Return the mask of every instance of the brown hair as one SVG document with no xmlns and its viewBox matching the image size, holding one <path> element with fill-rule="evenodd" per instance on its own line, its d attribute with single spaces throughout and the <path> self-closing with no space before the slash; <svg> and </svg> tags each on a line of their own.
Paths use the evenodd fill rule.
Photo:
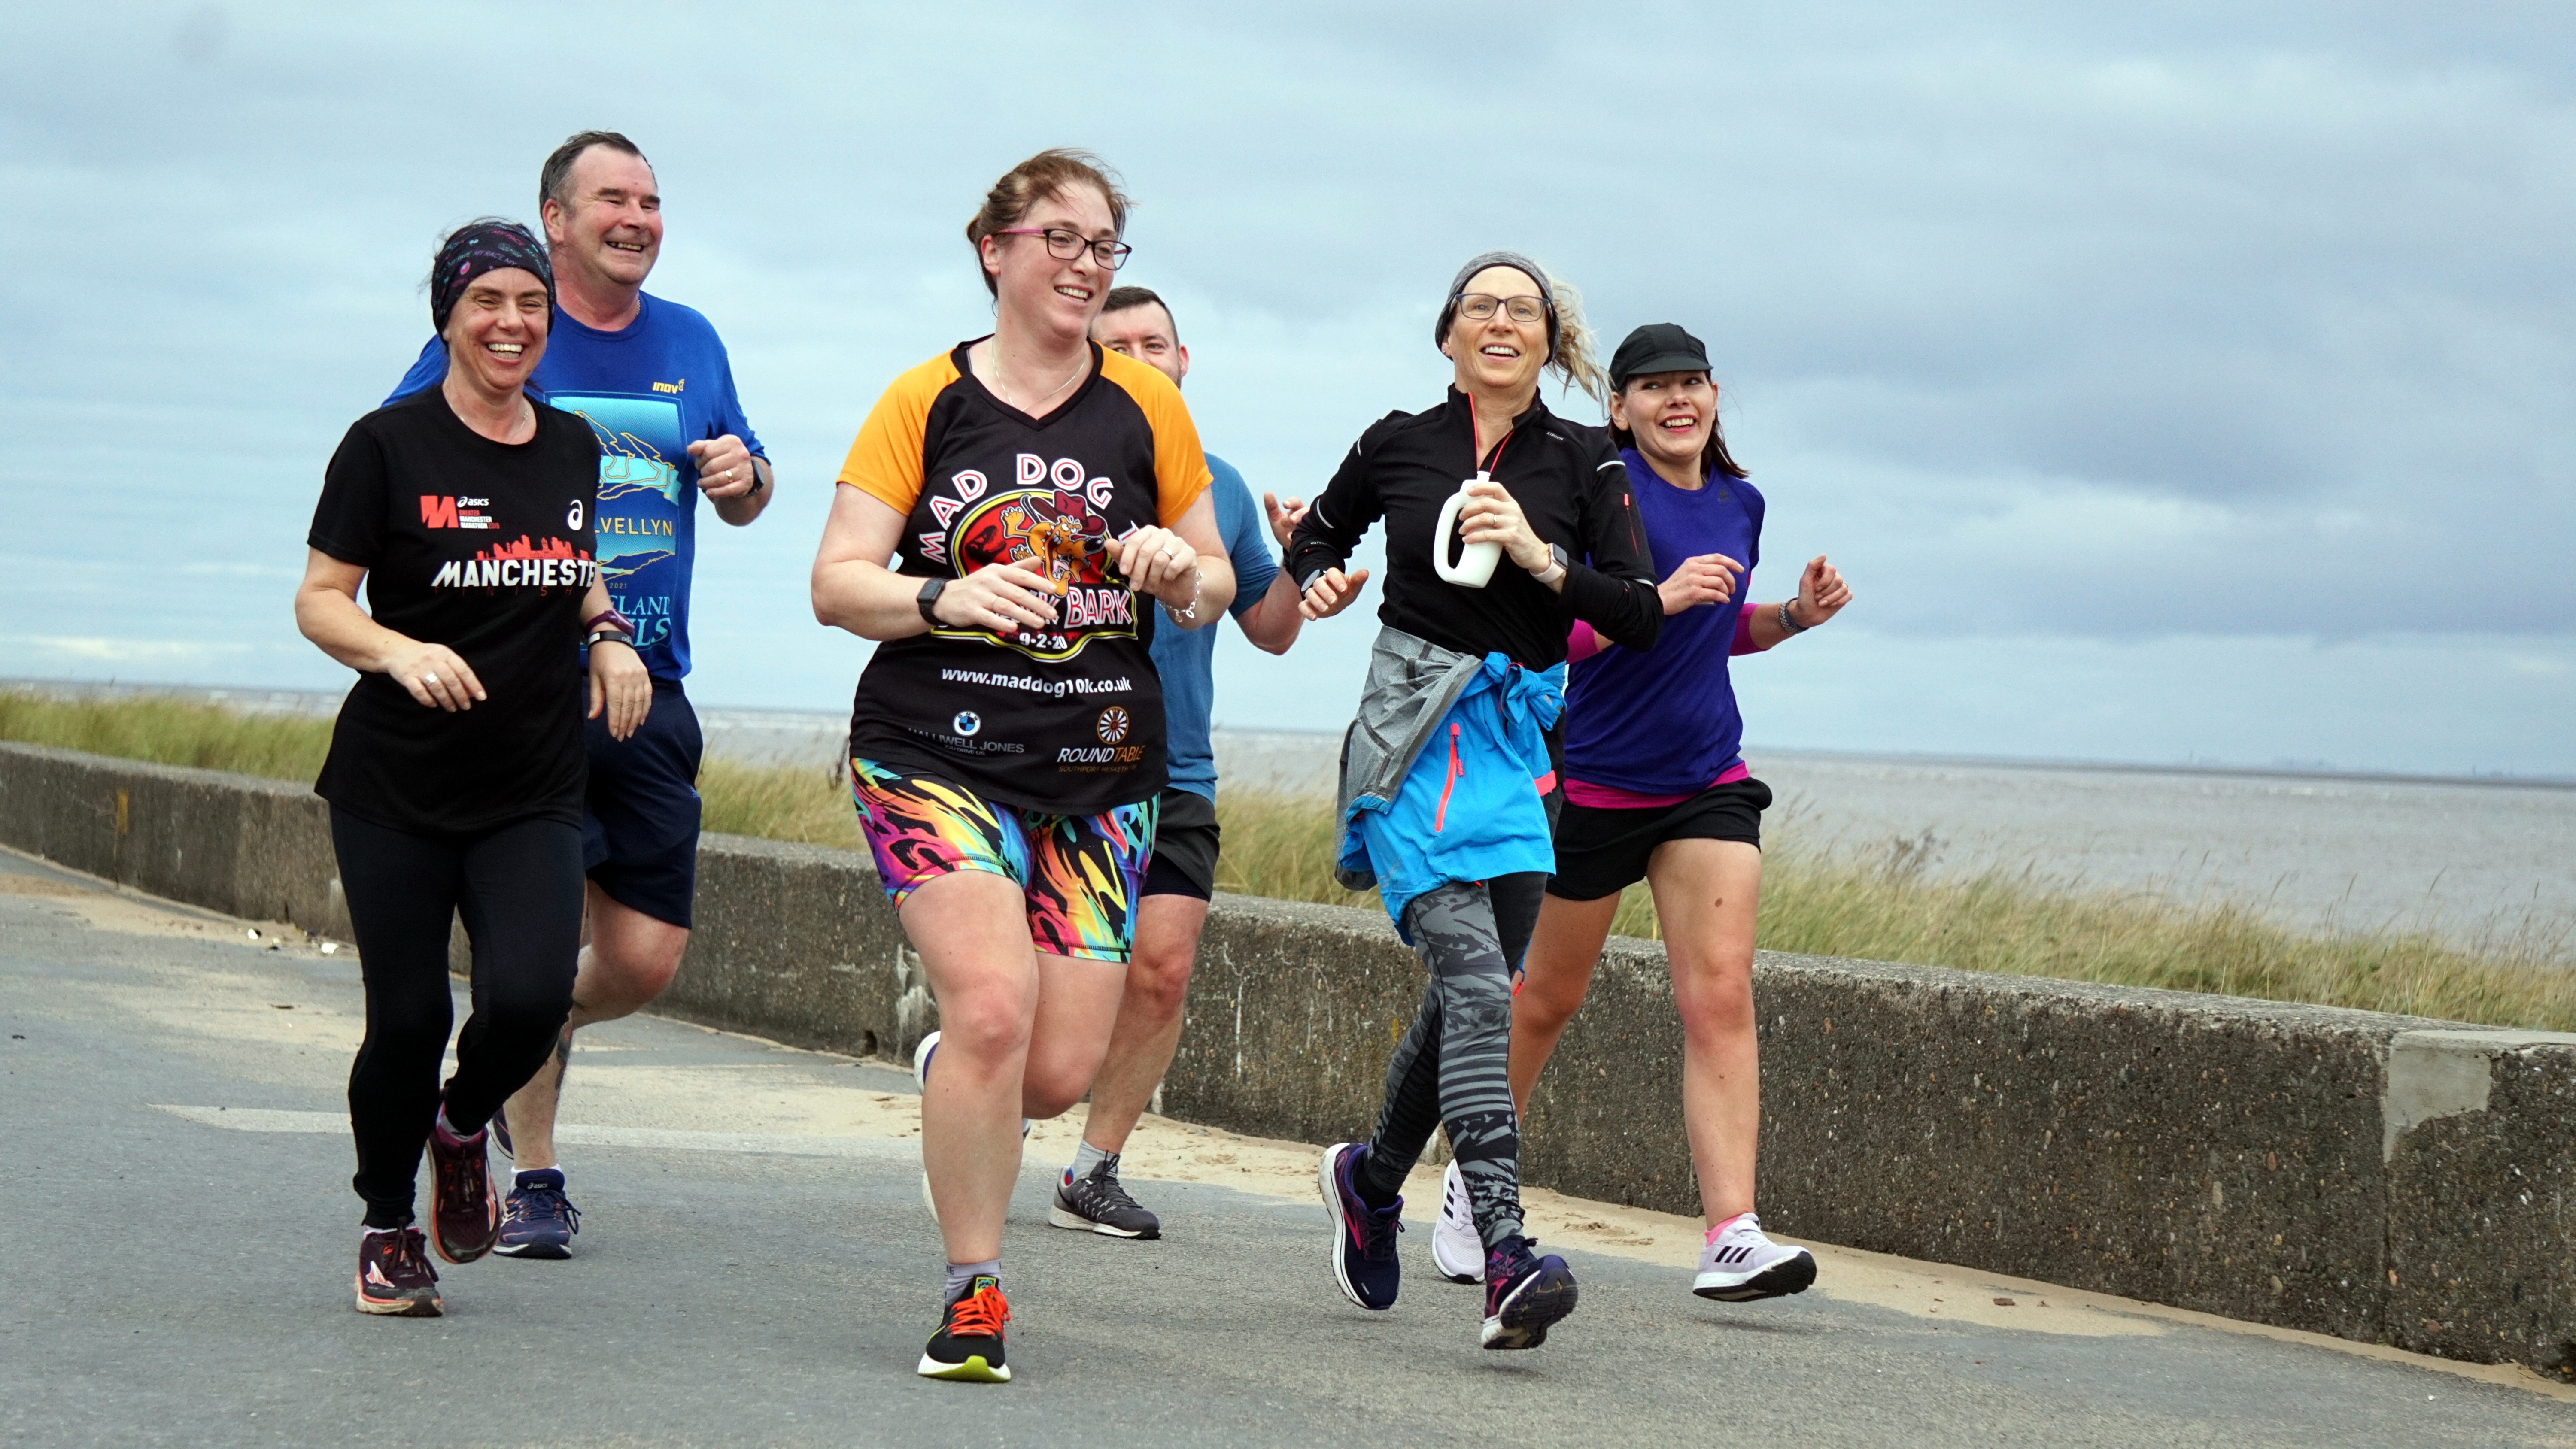
<svg viewBox="0 0 2576 1449">
<path fill-rule="evenodd" d="M 573 134 L 552 152 L 542 166 L 540 184 L 540 213 L 549 199 L 570 210 L 574 199 L 569 194 L 571 171 L 581 155 L 594 146 L 603 146 L 651 164 L 637 146 L 625 136 L 613 131 L 590 130 Z"/>
<path fill-rule="evenodd" d="M 1700 472 L 1703 480 L 1721 472 L 1734 479 L 1749 479 L 1749 473 L 1733 459 L 1728 449 L 1718 417 L 1713 410 L 1710 420 L 1710 436 L 1700 457 Z M 1623 449 L 1636 448 L 1634 432 L 1611 423 L 1609 430 L 1615 442 Z M 1717 385 L 1712 377 L 1711 385 L 1713 392 Z M 1624 396 L 1624 386 L 1618 390 Z"/>
<path fill-rule="evenodd" d="M 1106 317 L 1112 314 L 1148 305 L 1161 308 L 1169 320 L 1172 314 L 1168 304 L 1154 291 L 1143 286 L 1124 285 L 1113 288 L 1107 295 L 1100 315 Z M 1177 323 L 1175 319 L 1171 323 L 1173 342 L 1177 345 Z"/>
<path fill-rule="evenodd" d="M 1087 185 L 1100 190 L 1110 210 L 1114 230 L 1122 236 L 1131 199 L 1120 189 L 1114 174 L 1096 154 L 1072 148 L 1050 148 L 1015 165 L 994 184 L 965 228 L 966 237 L 978 253 L 978 270 L 990 292 L 998 294 L 995 277 L 981 266 L 981 241 L 1019 224 L 1040 201 L 1076 186 Z"/>
</svg>

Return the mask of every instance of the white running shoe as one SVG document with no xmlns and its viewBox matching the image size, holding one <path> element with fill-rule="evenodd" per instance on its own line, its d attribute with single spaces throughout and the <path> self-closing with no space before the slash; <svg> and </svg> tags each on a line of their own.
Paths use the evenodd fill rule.
<svg viewBox="0 0 2576 1449">
<path fill-rule="evenodd" d="M 1445 1170 L 1441 1206 L 1432 1237 L 1432 1254 L 1436 1270 L 1447 1280 L 1454 1283 L 1480 1283 L 1484 1279 L 1485 1249 L 1473 1219 L 1472 1206 L 1460 1168 L 1453 1159 Z"/>
<path fill-rule="evenodd" d="M 1762 1232 L 1756 1214 L 1746 1212 L 1729 1221 L 1700 1256 L 1693 1291 L 1697 1296 L 1722 1301 L 1749 1301 L 1804 1292 L 1814 1282 L 1818 1268 L 1812 1254 L 1805 1249 L 1776 1244 Z"/>
</svg>

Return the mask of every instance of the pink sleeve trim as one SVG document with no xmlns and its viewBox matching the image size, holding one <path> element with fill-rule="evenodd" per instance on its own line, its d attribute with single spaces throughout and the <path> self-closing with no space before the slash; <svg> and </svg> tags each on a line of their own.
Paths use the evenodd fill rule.
<svg viewBox="0 0 2576 1449">
<path fill-rule="evenodd" d="M 1740 609 L 1733 639 L 1729 651 L 1730 655 L 1740 655 L 1762 651 L 1762 647 L 1753 641 L 1752 624 L 1758 604 L 1747 601 Z"/>
<path fill-rule="evenodd" d="M 1607 646 L 1588 622 L 1576 621 L 1568 635 L 1568 663 L 1579 662 L 1600 653 Z"/>
</svg>

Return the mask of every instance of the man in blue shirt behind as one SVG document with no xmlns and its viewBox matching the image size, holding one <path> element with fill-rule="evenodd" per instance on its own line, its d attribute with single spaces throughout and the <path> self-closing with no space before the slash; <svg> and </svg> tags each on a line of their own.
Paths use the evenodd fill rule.
<svg viewBox="0 0 2576 1449">
<path fill-rule="evenodd" d="M 1117 1179 L 1118 1156 L 1174 1055 L 1196 949 L 1213 890 L 1220 843 L 1214 801 L 1217 777 L 1210 736 L 1216 628 L 1158 627 L 1150 649 L 1163 686 L 1170 782 L 1160 798 L 1154 857 L 1142 887 L 1125 990 L 1103 1066 L 1095 1079 L 1078 1154 L 1059 1180 L 1049 1218 L 1056 1226 L 1127 1238 L 1158 1238 L 1159 1219 L 1127 1195 Z M 1231 611 L 1248 640 L 1271 654 L 1285 653 L 1300 633 L 1299 594 L 1262 539 L 1261 513 L 1239 472 L 1210 453 L 1211 497 L 1238 583 Z M 1093 340 L 1183 380 L 1190 361 L 1166 304 L 1150 289 L 1123 285 L 1111 291 L 1093 328 Z M 1283 548 L 1306 509 L 1301 500 L 1264 495 L 1272 534 Z"/>
<path fill-rule="evenodd" d="M 621 743 L 592 721 L 584 831 L 590 945 L 581 952 L 573 1009 L 555 1055 L 493 1121 L 517 1168 L 496 1252 L 534 1258 L 566 1258 L 579 1217 L 566 1199 L 553 1138 L 558 1095 L 574 1029 L 630 1014 L 662 993 L 676 972 L 690 932 L 700 809 L 694 785 L 702 752 L 701 731 L 681 685 L 690 665 L 688 618 L 699 493 L 728 525 L 747 525 L 767 507 L 775 478 L 738 401 L 726 349 L 702 314 L 641 290 L 658 257 L 664 226 L 655 172 L 635 144 L 614 132 L 588 131 L 572 136 L 549 156 L 541 172 L 540 211 L 557 282 L 557 303 L 546 348 L 531 385 L 548 403 L 587 419 L 602 449 L 594 533 L 601 575 L 654 679 L 655 696 L 644 727 Z M 445 345 L 433 337 L 392 397 L 438 385 L 447 369 Z"/>
</svg>

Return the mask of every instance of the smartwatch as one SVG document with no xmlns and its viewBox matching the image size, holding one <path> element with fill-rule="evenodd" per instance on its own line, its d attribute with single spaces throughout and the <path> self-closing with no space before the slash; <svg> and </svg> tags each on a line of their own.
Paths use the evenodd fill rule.
<svg viewBox="0 0 2576 1449">
<path fill-rule="evenodd" d="M 916 598 L 917 605 L 922 618 L 934 628 L 946 627 L 934 614 L 935 605 L 947 585 L 948 579 L 934 577 L 926 582 L 919 591 Z"/>
</svg>

